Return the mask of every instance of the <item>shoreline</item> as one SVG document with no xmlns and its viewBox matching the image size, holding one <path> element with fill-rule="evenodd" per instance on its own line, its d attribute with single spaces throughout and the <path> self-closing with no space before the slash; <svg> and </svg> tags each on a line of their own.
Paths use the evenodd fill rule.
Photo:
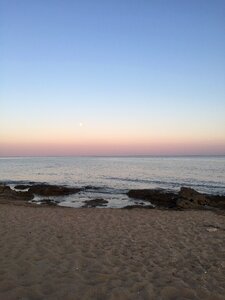
<svg viewBox="0 0 225 300">
<path fill-rule="evenodd" d="M 164 189 L 131 189 L 126 191 L 128 192 L 121 193 L 122 197 L 117 199 L 115 198 L 116 194 L 103 192 L 100 187 L 90 186 L 78 187 L 62 185 L 55 185 L 44 183 L 29 182 L 26 184 L 8 185 L 4 184 L 0 184 L 0 203 L 11 203 L 11 204 L 24 201 L 31 204 L 52 205 L 65 206 L 69 207 L 80 208 L 106 207 L 111 208 L 125 208 L 129 209 L 134 208 L 157 209 L 205 209 L 209 210 L 218 209 L 225 210 L 225 195 L 218 195 L 201 193 L 189 187 L 181 187 L 179 191 L 168 190 Z M 113 201 L 118 201 L 117 206 L 112 205 Z"/>
<path fill-rule="evenodd" d="M 102 209 L 69 209 L 65 207 L 35 206 L 22 206 L 6 204 L 0 206 L 0 299 L 15 300 L 19 298 L 57 300 L 61 299 L 70 300 L 86 299 L 123 300 L 155 300 L 190 299 L 223 300 L 225 292 L 224 279 L 225 272 L 224 255 L 225 241 L 224 236 L 225 232 L 224 215 L 204 210 L 186 210 L 178 211 L 174 210 L 112 209 L 108 208 Z"/>
</svg>

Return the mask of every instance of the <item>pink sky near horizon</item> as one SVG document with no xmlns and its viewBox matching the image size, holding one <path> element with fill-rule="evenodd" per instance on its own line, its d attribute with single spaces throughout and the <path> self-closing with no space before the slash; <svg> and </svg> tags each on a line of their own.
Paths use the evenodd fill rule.
<svg viewBox="0 0 225 300">
<path fill-rule="evenodd" d="M 75 155 L 82 156 L 101 156 L 138 155 L 225 155 L 225 143 L 211 143 L 206 141 L 204 142 L 197 142 L 191 143 L 182 141 L 184 142 L 155 142 L 143 144 L 144 143 L 109 143 L 85 143 L 79 144 L 41 143 L 0 143 L 0 156 L 77 156 Z"/>
<path fill-rule="evenodd" d="M 131 120 L 122 123 L 116 119 L 117 123 L 110 120 L 107 122 L 84 122 L 81 127 L 79 122 L 70 122 L 67 120 L 58 123 L 44 122 L 18 123 L 17 127 L 8 123 L 3 124 L 6 130 L 0 132 L 0 156 L 59 156 L 88 155 L 106 156 L 121 155 L 225 155 L 225 139 L 222 128 L 217 130 L 218 125 L 215 126 L 210 123 L 202 125 L 197 123 L 191 125 L 177 121 L 169 120 L 163 123 L 151 122 L 145 123 L 143 119 L 142 122 L 135 122 Z"/>
</svg>

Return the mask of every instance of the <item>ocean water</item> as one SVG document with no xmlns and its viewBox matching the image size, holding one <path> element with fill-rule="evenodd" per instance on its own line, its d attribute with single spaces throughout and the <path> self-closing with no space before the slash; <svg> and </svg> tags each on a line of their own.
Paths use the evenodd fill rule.
<svg viewBox="0 0 225 300">
<path fill-rule="evenodd" d="M 64 197 L 59 197 L 60 205 L 75 207 L 79 207 L 83 205 L 83 201 L 98 198 L 103 198 L 109 201 L 108 207 L 121 207 L 127 205 L 134 204 L 134 200 L 130 199 L 126 196 L 126 192 L 130 189 L 143 188 L 161 188 L 171 190 L 178 190 L 182 186 L 192 187 L 198 191 L 206 193 L 225 195 L 225 156 L 211 157 L 190 156 L 192 157 L 26 157 L 0 158 L 0 182 L 8 183 L 13 187 L 15 184 L 32 182 L 58 184 L 79 187 L 90 186 L 86 190 L 78 194 Z M 34 199 L 39 201 L 38 197 Z"/>
</svg>

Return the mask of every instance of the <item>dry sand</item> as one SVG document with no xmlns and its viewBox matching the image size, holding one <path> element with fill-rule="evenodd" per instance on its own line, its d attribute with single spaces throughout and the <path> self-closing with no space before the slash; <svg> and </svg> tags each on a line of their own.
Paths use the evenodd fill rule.
<svg viewBox="0 0 225 300">
<path fill-rule="evenodd" d="M 77 209 L 54 207 L 30 207 L 1 204 L 0 212 L 0 300 L 7 300 L 21 299 L 25 300 L 38 299 L 66 300 L 99 299 L 105 300 L 110 299 L 122 300 L 141 299 L 201 299 L 208 300 L 225 299 L 225 216 L 206 211 L 167 211 L 136 209 L 132 210 L 118 209 Z"/>
</svg>

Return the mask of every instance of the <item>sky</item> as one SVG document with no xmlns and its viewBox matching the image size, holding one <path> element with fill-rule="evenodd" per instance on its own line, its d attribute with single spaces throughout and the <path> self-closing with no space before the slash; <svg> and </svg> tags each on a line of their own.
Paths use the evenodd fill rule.
<svg viewBox="0 0 225 300">
<path fill-rule="evenodd" d="M 113 0 L 81 0 L 40 0 L 36 1 L 24 0 L 0 0 L 0 156 L 113 155 L 225 155 L 225 0 Z"/>
</svg>

